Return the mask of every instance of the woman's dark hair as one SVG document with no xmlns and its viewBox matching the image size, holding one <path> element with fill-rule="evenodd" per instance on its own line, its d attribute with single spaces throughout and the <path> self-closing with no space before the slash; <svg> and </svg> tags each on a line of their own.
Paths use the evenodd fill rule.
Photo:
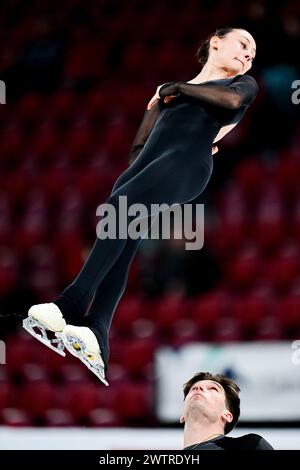
<svg viewBox="0 0 300 470">
<path fill-rule="evenodd" d="M 226 401 L 226 405 L 233 416 L 232 422 L 226 422 L 224 429 L 224 433 L 227 434 L 234 428 L 239 418 L 240 414 L 240 400 L 239 395 L 240 389 L 236 383 L 222 374 L 212 374 L 208 372 L 199 372 L 192 377 L 188 382 L 184 384 L 183 392 L 184 394 L 184 400 L 195 382 L 206 380 L 212 380 L 219 383 L 223 388 L 225 392 Z"/>
<path fill-rule="evenodd" d="M 207 38 L 200 42 L 200 44 L 196 53 L 196 56 L 199 63 L 203 66 L 207 61 L 209 55 L 210 39 L 214 36 L 216 36 L 222 39 L 223 38 L 227 36 L 227 34 L 231 32 L 236 29 L 242 29 L 240 28 L 229 27 L 227 26 L 222 28 L 218 29 L 212 34 Z"/>
</svg>

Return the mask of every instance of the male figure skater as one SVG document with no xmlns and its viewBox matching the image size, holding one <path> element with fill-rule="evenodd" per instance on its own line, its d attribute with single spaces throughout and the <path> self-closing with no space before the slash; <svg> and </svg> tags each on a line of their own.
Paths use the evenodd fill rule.
<svg viewBox="0 0 300 470">
<path fill-rule="evenodd" d="M 207 372 L 199 372 L 192 377 L 184 386 L 184 407 L 180 422 L 184 424 L 184 450 L 274 450 L 272 446 L 261 436 L 253 433 L 235 438 L 226 436 L 236 426 L 240 413 L 240 400 L 239 395 L 240 389 L 236 383 L 222 374 L 218 374 L 214 375 Z"/>
</svg>

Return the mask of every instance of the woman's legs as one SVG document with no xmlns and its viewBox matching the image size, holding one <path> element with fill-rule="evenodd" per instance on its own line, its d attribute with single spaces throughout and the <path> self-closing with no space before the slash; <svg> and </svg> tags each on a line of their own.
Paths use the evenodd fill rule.
<svg viewBox="0 0 300 470">
<path fill-rule="evenodd" d="M 136 240 L 128 238 L 125 248 L 115 263 L 105 277 L 97 289 L 89 310 L 88 315 L 83 318 L 82 325 L 87 326 L 91 329 L 96 336 L 101 349 L 103 360 L 107 369 L 109 354 L 109 331 L 115 311 L 126 288 L 129 270 L 133 259 L 143 239 L 142 237 Z M 155 217 L 151 223 L 154 223 Z"/>
<path fill-rule="evenodd" d="M 166 203 L 170 206 L 176 203 L 183 203 L 191 200 L 202 192 L 209 180 L 212 168 L 198 165 L 197 169 L 191 169 L 183 159 L 170 151 L 152 161 L 128 181 L 115 190 L 106 202 L 112 205 L 115 209 L 118 221 L 119 211 L 119 196 L 126 196 L 128 208 L 135 203 L 145 204 L 149 215 L 151 212 L 151 204 L 157 204 Z M 74 282 L 63 291 L 62 298 L 57 302 L 55 301 L 64 314 L 66 321 L 74 324 L 75 311 L 78 319 L 82 317 L 81 313 L 84 305 L 90 301 L 98 287 L 113 266 L 127 246 L 129 240 L 128 251 L 123 254 L 128 265 L 119 271 L 123 273 L 120 277 L 124 282 L 125 271 L 127 276 L 128 268 L 134 253 L 136 240 L 126 239 L 102 239 L 98 238 L 85 264 Z M 111 318 L 107 317 L 105 324 L 109 327 Z M 123 287 L 119 287 L 119 299 Z M 117 301 L 112 301 L 111 305 L 115 305 Z M 114 311 L 110 311 L 111 317 Z"/>
<path fill-rule="evenodd" d="M 95 293 L 91 293 L 91 298 L 86 297 L 86 301 L 81 304 L 81 309 L 79 306 L 75 306 L 69 301 L 68 303 L 68 296 L 66 292 L 67 288 L 60 294 L 58 298 L 54 300 L 54 303 L 59 306 L 60 309 L 72 324 L 80 326 L 82 324 L 84 316 L 89 308 L 89 304 L 91 299 Z M 150 154 L 145 154 L 142 150 L 143 154 L 143 158 L 140 156 L 118 177 L 113 186 L 111 193 L 111 195 L 119 188 L 137 174 L 151 161 Z M 137 245 L 135 251 L 136 251 L 141 240 L 134 240 L 130 239 L 130 245 L 129 249 L 134 251 L 134 241 Z M 112 276 L 116 283 L 116 275 L 112 273 Z M 120 280 L 118 284 L 123 284 L 123 280 Z M 118 289 L 116 293 L 118 296 Z M 73 284 L 71 284 L 67 287 L 69 287 Z M 106 279 L 104 277 L 103 281 Z"/>
</svg>

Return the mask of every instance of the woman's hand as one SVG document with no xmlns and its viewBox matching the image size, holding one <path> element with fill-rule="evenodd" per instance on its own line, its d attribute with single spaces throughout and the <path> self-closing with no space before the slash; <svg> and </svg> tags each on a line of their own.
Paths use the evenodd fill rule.
<svg viewBox="0 0 300 470">
<path fill-rule="evenodd" d="M 165 85 L 169 85 L 169 87 L 167 86 L 164 88 L 170 88 L 170 91 L 175 91 L 175 86 L 176 82 L 169 82 L 164 84 L 157 87 L 156 92 L 151 99 L 148 104 L 147 107 L 148 110 L 161 98 L 159 94 L 161 87 Z M 175 97 L 179 95 L 170 95 L 164 97 L 164 103 L 168 103 Z M 213 155 L 217 153 L 219 149 L 217 145 L 213 145 L 212 150 L 212 155 Z"/>
<path fill-rule="evenodd" d="M 160 98 L 159 93 L 160 88 L 164 85 L 161 85 L 157 87 L 156 92 L 153 96 L 148 103 L 147 107 L 148 111 Z"/>
<path fill-rule="evenodd" d="M 218 152 L 219 148 L 218 150 L 218 146 L 214 145 L 213 144 L 212 151 L 212 155 L 213 155 Z"/>
<path fill-rule="evenodd" d="M 148 103 L 147 107 L 148 111 L 161 97 L 159 94 L 160 88 L 167 84 L 165 83 L 157 87 L 156 92 Z M 179 95 L 169 95 L 171 96 L 165 96 L 164 98 L 164 102 L 167 103 L 168 103 L 175 97 Z M 174 82 L 167 82 L 168 84 L 172 83 L 176 83 Z"/>
</svg>

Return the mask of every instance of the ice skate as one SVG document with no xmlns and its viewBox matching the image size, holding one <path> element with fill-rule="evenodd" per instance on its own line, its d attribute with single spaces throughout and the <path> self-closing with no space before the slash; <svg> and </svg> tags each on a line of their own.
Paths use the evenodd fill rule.
<svg viewBox="0 0 300 470">
<path fill-rule="evenodd" d="M 54 303 L 45 303 L 32 306 L 28 312 L 28 317 L 23 320 L 23 328 L 34 337 L 51 349 L 61 355 L 65 357 L 64 344 L 61 337 L 63 329 L 67 325 L 60 310 Z"/>
<path fill-rule="evenodd" d="M 87 327 L 80 327 L 69 325 L 67 325 L 62 332 L 62 339 L 66 348 L 67 348 L 70 353 L 82 361 L 99 379 L 102 382 L 107 386 L 109 385 L 105 378 L 105 366 L 101 356 L 101 352 L 95 334 Z"/>
</svg>

